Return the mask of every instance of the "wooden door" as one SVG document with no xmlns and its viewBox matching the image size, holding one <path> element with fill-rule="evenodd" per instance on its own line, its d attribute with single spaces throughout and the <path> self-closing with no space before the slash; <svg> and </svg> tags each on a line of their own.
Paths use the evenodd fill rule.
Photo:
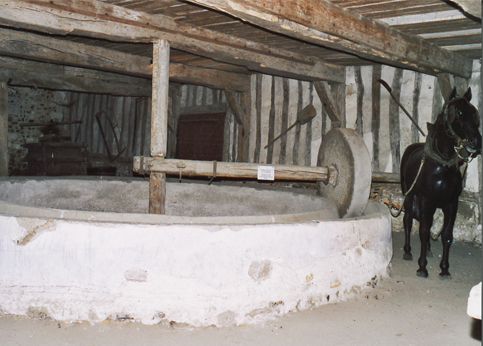
<svg viewBox="0 0 483 346">
<path fill-rule="evenodd" d="M 217 113 L 213 114 L 181 115 L 178 121 L 177 135 L 176 158 L 181 159 L 213 161 L 222 161 L 224 132 L 225 113 Z"/>
</svg>

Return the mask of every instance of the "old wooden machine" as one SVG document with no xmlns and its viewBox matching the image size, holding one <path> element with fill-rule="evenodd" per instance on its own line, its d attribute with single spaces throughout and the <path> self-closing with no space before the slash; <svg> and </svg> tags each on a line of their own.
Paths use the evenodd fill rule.
<svg viewBox="0 0 483 346">
<path fill-rule="evenodd" d="M 22 145 L 29 150 L 25 159 L 28 165 L 27 174 L 35 176 L 38 175 L 49 175 L 53 176 L 60 175 L 87 175 L 88 157 L 87 145 L 83 143 L 72 143 L 71 138 L 62 131 L 61 126 L 83 123 L 80 121 L 56 122 L 52 120 L 50 122 L 32 123 L 21 123 L 20 126 L 40 126 L 42 135 L 37 142 Z"/>
</svg>

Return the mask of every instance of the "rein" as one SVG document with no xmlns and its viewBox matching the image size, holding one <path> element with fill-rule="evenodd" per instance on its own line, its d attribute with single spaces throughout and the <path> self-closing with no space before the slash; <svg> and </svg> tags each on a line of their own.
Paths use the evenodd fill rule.
<svg viewBox="0 0 483 346">
<path fill-rule="evenodd" d="M 397 217 L 400 215 L 403 209 L 405 201 L 407 196 L 412 190 L 416 184 L 425 161 L 425 156 L 423 153 L 423 155 L 419 169 L 417 174 L 410 188 L 404 195 L 403 201 L 402 202 L 396 214 L 393 214 L 392 209 L 389 210 L 392 216 L 396 218 Z"/>
</svg>

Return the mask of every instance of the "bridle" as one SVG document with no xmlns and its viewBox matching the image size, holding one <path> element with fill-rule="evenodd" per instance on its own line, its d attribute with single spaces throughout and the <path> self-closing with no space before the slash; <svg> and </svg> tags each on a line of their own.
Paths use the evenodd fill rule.
<svg viewBox="0 0 483 346">
<path fill-rule="evenodd" d="M 467 146 L 468 140 L 466 139 L 462 139 L 453 129 L 449 113 L 450 106 L 461 100 L 468 102 L 465 97 L 457 97 L 445 103 L 442 113 L 444 130 L 447 136 L 455 141 L 457 145 L 454 145 L 454 155 L 448 156 L 450 157 L 445 156 L 438 150 L 436 137 L 433 135 L 434 131 L 430 131 L 428 134 L 424 149 L 424 156 L 430 157 L 445 167 L 456 166 L 463 164 L 467 164 L 472 158 L 471 155 L 476 151 L 471 149 Z M 479 122 L 478 116 L 474 119 L 478 127 Z"/>
</svg>

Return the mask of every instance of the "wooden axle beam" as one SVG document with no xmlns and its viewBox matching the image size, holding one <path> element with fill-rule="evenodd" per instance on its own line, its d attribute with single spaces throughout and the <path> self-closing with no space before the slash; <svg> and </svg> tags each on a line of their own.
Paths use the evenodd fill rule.
<svg viewBox="0 0 483 346">
<path fill-rule="evenodd" d="M 237 162 L 222 162 L 202 161 L 157 158 L 153 157 L 142 157 L 138 156 L 134 157 L 133 168 L 135 172 L 143 174 L 144 172 L 155 173 L 180 174 L 185 177 L 191 177 L 196 176 L 234 178 L 257 179 L 258 175 L 259 167 L 269 166 L 274 168 L 274 180 L 281 180 L 320 181 L 327 182 L 329 178 L 329 167 L 323 167 L 304 166 L 282 165 L 267 165 Z"/>
</svg>

